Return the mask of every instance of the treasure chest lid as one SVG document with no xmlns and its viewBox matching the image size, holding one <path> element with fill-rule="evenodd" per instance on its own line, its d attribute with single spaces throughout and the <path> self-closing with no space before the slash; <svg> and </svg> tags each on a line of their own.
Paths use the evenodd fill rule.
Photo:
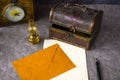
<svg viewBox="0 0 120 80">
<path fill-rule="evenodd" d="M 99 26 L 100 24 L 102 19 L 103 13 L 104 12 L 100 10 L 100 11 L 89 8 L 88 8 L 85 6 L 80 4 L 70 3 L 60 3 L 56 5 L 51 9 L 49 16 L 49 21 L 53 23 L 61 26 L 66 27 L 70 29 L 72 30 L 70 31 L 76 32 L 74 31 L 82 32 L 88 34 L 92 34 L 94 32 L 95 28 Z M 98 26 L 96 26 L 97 24 Z"/>
</svg>

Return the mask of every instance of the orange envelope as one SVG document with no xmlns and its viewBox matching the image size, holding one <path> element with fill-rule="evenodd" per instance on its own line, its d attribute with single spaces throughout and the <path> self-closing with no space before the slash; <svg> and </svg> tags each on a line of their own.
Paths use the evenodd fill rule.
<svg viewBox="0 0 120 80">
<path fill-rule="evenodd" d="M 17 72 L 20 78 L 20 80 L 49 80 L 49 79 L 54 77 L 58 75 L 75 67 L 75 66 L 72 62 L 66 55 L 59 46 L 60 45 L 56 44 L 47 48 L 34 53 L 30 55 L 20 59 L 12 62 L 13 66 Z"/>
</svg>

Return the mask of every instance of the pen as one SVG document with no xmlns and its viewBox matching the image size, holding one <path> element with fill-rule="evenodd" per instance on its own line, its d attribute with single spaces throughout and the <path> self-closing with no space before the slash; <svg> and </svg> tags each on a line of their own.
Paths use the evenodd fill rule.
<svg viewBox="0 0 120 80">
<path fill-rule="evenodd" d="M 99 60 L 97 58 L 95 59 L 96 63 L 96 68 L 97 72 L 98 80 L 102 80 L 101 77 L 100 64 Z"/>
</svg>

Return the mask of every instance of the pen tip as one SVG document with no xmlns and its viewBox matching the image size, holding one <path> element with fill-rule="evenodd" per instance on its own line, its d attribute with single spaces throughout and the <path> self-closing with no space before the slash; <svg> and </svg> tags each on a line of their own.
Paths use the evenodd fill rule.
<svg viewBox="0 0 120 80">
<path fill-rule="evenodd" d="M 95 58 L 95 62 L 98 62 L 98 60 L 99 59 Z"/>
</svg>

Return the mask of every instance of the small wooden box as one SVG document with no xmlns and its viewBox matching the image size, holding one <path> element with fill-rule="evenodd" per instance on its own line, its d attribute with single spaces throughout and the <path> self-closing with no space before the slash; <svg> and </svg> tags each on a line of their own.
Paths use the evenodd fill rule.
<svg viewBox="0 0 120 80">
<path fill-rule="evenodd" d="M 51 9 L 50 13 L 49 20 L 52 24 L 52 25 L 49 30 L 50 34 L 50 38 L 59 40 L 75 45 L 86 49 L 90 49 L 93 44 L 96 37 L 100 29 L 100 25 L 102 20 L 103 12 L 104 11 L 100 11 L 88 8 L 83 5 L 70 3 L 61 3 L 59 4 L 58 4 Z"/>
</svg>

